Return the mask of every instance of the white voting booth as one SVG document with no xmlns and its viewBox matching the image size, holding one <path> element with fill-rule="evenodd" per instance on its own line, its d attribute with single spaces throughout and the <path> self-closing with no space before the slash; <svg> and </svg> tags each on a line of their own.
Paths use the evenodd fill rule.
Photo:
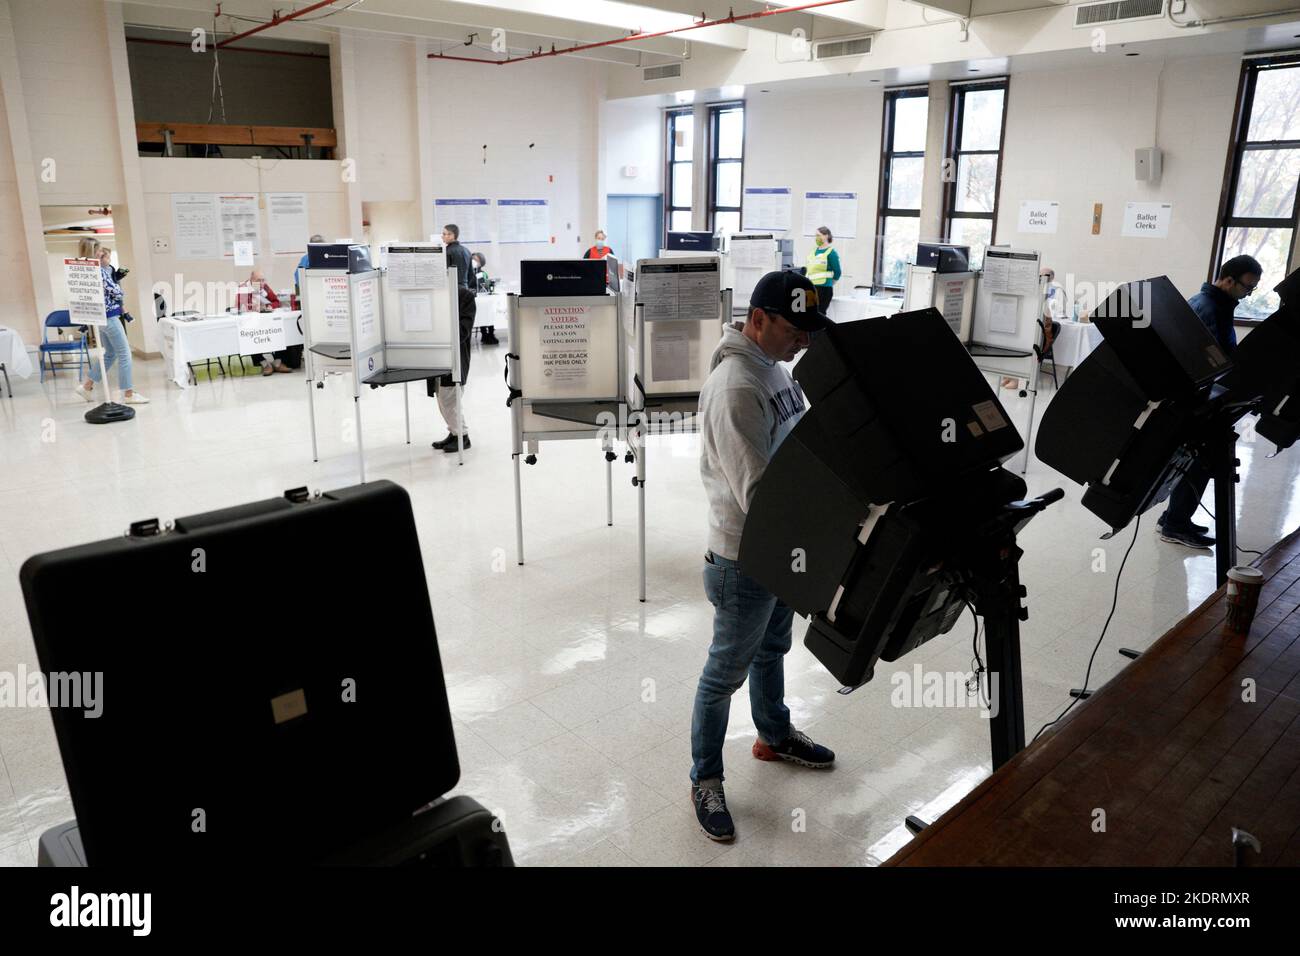
<svg viewBox="0 0 1300 956">
<path fill-rule="evenodd" d="M 971 332 L 967 347 L 977 366 L 988 375 L 1024 380 L 1028 383 L 1029 415 L 1023 432 L 1026 440 L 1020 472 L 1026 472 L 1032 438 L 1037 382 L 1038 358 L 1035 347 L 1039 340 L 1040 329 L 1038 323 L 1043 311 L 1043 289 L 1040 277 L 1040 254 L 1036 251 L 993 246 L 986 249 L 977 292 Z"/>
<path fill-rule="evenodd" d="M 535 465 L 540 442 L 552 440 L 600 439 L 607 470 L 607 525 L 613 525 L 612 465 L 616 440 L 628 445 L 626 460 L 637 467 L 633 482 L 638 490 L 638 537 L 640 556 L 640 600 L 645 601 L 645 437 L 658 430 L 653 412 L 676 411 L 693 414 L 731 299 L 720 290 L 721 264 L 717 254 L 638 260 L 635 283 L 621 281 L 619 294 L 558 297 L 510 295 L 509 326 L 512 351 L 507 357 L 507 376 L 513 420 L 517 561 L 524 564 L 521 462 Z"/>
<path fill-rule="evenodd" d="M 936 271 L 934 267 L 910 264 L 906 273 L 902 312 L 934 308 L 940 311 L 948 325 L 963 342 L 970 341 L 973 323 L 975 296 L 976 274 L 972 272 L 945 273 Z"/>
<path fill-rule="evenodd" d="M 387 268 L 350 272 L 347 268 L 303 270 L 303 328 L 314 461 L 319 461 L 314 389 L 324 387 L 327 375 L 351 373 L 360 479 L 365 482 L 365 462 L 360 399 L 364 385 L 373 388 L 398 384 L 403 386 L 406 424 L 406 442 L 410 443 L 409 383 L 447 374 L 453 375 L 457 391 L 461 386 L 457 284 L 455 269 L 447 269 L 445 251 L 440 243 L 411 243 L 386 247 Z"/>
</svg>

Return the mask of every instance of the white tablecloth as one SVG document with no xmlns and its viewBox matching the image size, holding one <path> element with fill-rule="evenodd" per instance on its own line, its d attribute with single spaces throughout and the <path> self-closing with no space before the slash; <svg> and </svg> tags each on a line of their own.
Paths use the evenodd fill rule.
<svg viewBox="0 0 1300 956">
<path fill-rule="evenodd" d="M 837 292 L 833 296 L 828 313 L 829 318 L 836 323 L 843 323 L 868 318 L 892 315 L 902 308 L 902 297 L 891 297 L 841 294 Z"/>
<path fill-rule="evenodd" d="M 11 328 L 0 326 L 0 364 L 4 364 L 11 375 L 21 378 L 27 378 L 32 373 L 33 369 L 25 344 L 19 335 Z"/>
<path fill-rule="evenodd" d="M 1059 333 L 1054 342 L 1053 353 L 1056 365 L 1075 369 L 1103 340 L 1099 329 L 1094 323 L 1082 323 L 1071 321 L 1061 321 Z"/>
<path fill-rule="evenodd" d="M 163 339 L 163 352 L 170 379 L 183 388 L 190 387 L 188 364 L 212 358 L 223 358 L 241 353 L 238 329 L 238 315 L 223 314 L 196 318 L 190 321 L 171 317 L 162 318 L 159 323 Z M 281 318 L 285 333 L 285 346 L 302 345 L 304 340 L 299 324 L 300 310 L 278 310 L 267 315 Z"/>
<path fill-rule="evenodd" d="M 500 291 L 492 293 L 481 293 L 477 295 L 475 303 L 476 314 L 473 328 L 477 329 L 492 326 L 499 330 L 499 334 L 504 334 L 508 323 L 508 304 L 507 293 Z"/>
</svg>

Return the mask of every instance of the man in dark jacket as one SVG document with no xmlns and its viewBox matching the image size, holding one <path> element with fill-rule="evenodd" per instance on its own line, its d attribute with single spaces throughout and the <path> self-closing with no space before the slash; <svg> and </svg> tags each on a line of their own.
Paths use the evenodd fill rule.
<svg viewBox="0 0 1300 956">
<path fill-rule="evenodd" d="M 1240 255 L 1223 262 L 1216 281 L 1203 283 L 1200 292 L 1188 300 L 1189 304 L 1227 356 L 1231 356 L 1238 345 L 1233 322 L 1238 302 L 1252 295 L 1262 278 L 1262 267 L 1256 259 L 1247 255 Z M 1192 519 L 1210 479 L 1210 472 L 1197 460 L 1172 490 L 1165 513 L 1158 520 L 1158 530 L 1163 541 L 1205 551 L 1215 543 L 1215 539 L 1207 534 L 1209 527 L 1193 524 Z"/>
</svg>

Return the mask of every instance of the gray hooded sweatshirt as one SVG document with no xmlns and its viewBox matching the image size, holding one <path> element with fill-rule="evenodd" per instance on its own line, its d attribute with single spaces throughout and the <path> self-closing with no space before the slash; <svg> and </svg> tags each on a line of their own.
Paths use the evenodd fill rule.
<svg viewBox="0 0 1300 956">
<path fill-rule="evenodd" d="M 711 370 L 700 395 L 701 475 L 709 502 L 709 549 L 717 555 L 737 560 L 744 523 L 754 492 L 772 454 L 797 423 L 806 408 L 803 392 L 783 365 L 769 357 L 735 326 L 727 327 L 711 359 Z"/>
</svg>

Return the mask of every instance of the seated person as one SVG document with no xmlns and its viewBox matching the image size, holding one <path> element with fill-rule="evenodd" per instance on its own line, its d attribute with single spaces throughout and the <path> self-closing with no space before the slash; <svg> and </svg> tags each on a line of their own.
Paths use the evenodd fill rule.
<svg viewBox="0 0 1300 956">
<path fill-rule="evenodd" d="M 263 271 L 255 268 L 239 294 L 240 311 L 266 312 L 271 311 L 280 306 L 279 298 L 266 281 Z M 263 354 L 255 358 L 262 366 L 262 375 L 267 376 L 277 372 L 289 373 L 294 370 L 284 360 L 289 357 L 289 349 L 269 354 Z"/>
<path fill-rule="evenodd" d="M 471 285 L 478 294 L 490 294 L 493 290 L 494 284 L 485 268 L 485 258 L 480 252 L 475 252 L 470 256 L 473 269 L 473 280 Z M 495 327 L 492 325 L 482 326 L 481 339 L 482 344 L 498 344 L 499 340 L 495 335 Z"/>
</svg>

